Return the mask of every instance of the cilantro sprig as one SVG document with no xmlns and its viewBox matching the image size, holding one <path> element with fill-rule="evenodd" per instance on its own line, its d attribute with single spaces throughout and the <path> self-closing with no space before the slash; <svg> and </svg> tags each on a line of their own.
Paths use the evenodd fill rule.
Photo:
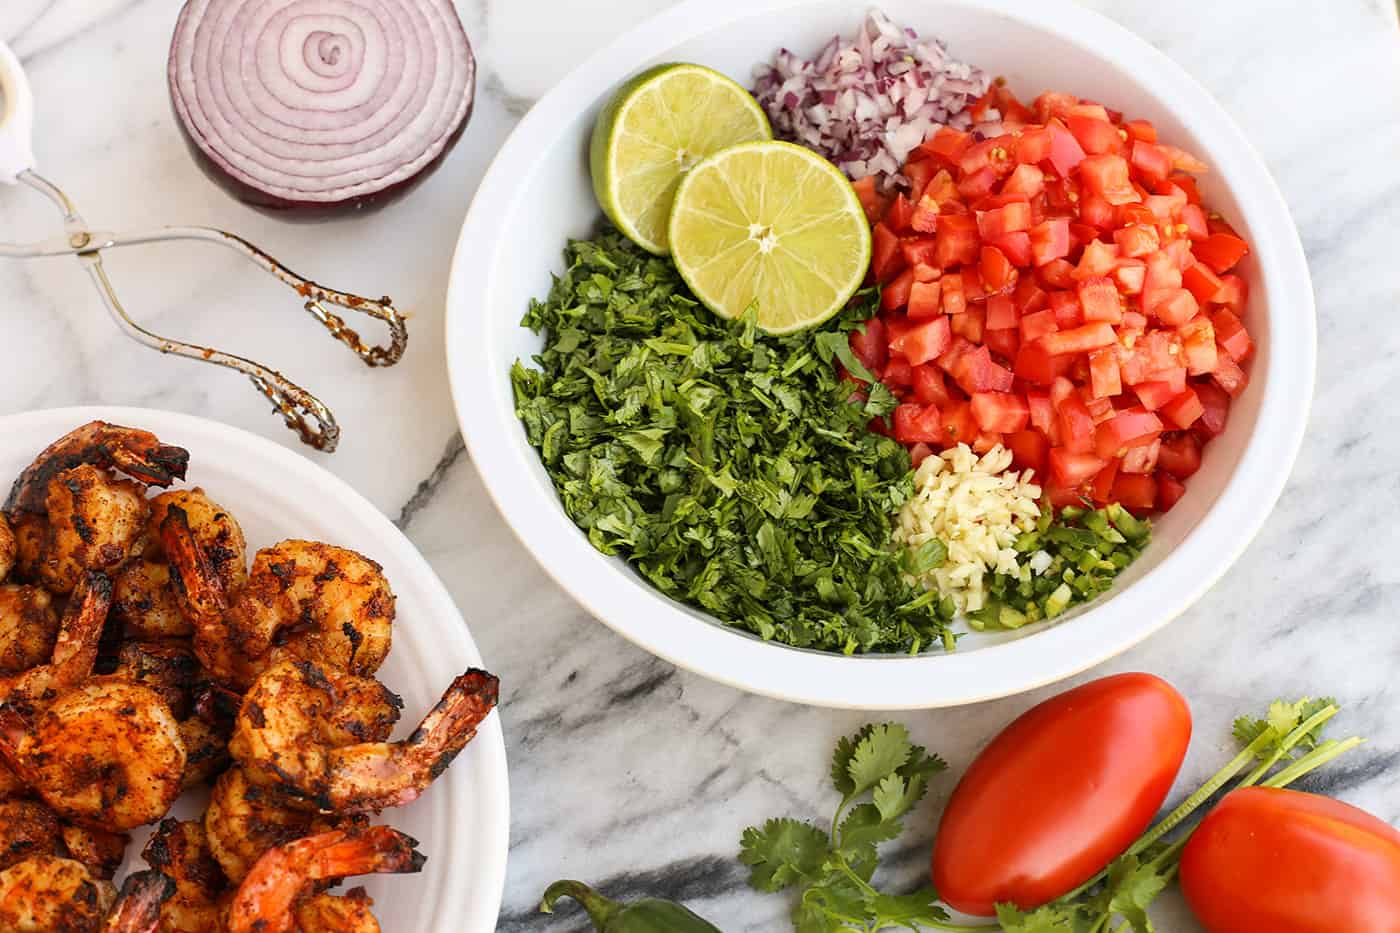
<svg viewBox="0 0 1400 933">
<path fill-rule="evenodd" d="M 1146 908 L 1176 878 L 1181 852 L 1195 827 L 1185 825 L 1189 818 L 1221 792 L 1251 786 L 1284 787 L 1363 743 L 1359 736 L 1341 740 L 1323 739 L 1323 727 L 1341 710 L 1334 699 L 1304 698 L 1292 702 L 1274 701 L 1263 717 L 1241 717 L 1234 722 L 1233 734 L 1241 749 L 1234 759 L 1154 825 L 1109 866 L 1072 893 L 1035 910 L 1023 911 L 1010 904 L 998 904 L 998 920 L 1006 933 L 1127 933 L 1156 933 Z"/>
<path fill-rule="evenodd" d="M 768 820 L 762 827 L 749 827 L 742 835 L 740 860 L 750 867 L 750 885 L 759 891 L 776 892 L 796 886 L 799 894 L 791 915 L 797 933 L 835 933 L 839 931 L 874 931 L 893 928 L 971 931 L 995 928 L 951 923 L 931 886 L 903 895 L 882 892 L 872 882 L 879 861 L 878 846 L 901 835 L 903 819 L 925 795 L 930 777 L 946 769 L 946 763 L 911 741 L 907 729 L 898 722 L 867 726 L 837 743 L 831 766 L 832 785 L 842 797 L 827 830 L 790 818 Z"/>
</svg>

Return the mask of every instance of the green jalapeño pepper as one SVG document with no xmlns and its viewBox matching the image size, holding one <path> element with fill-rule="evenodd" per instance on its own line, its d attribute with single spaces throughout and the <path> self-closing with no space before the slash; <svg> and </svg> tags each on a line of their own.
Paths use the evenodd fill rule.
<svg viewBox="0 0 1400 933">
<path fill-rule="evenodd" d="M 670 901 L 649 898 L 625 904 L 608 899 L 581 882 L 563 879 L 551 885 L 545 893 L 540 909 L 546 913 L 552 913 L 555 904 L 560 897 L 572 897 L 581 904 L 600 933 L 722 933 L 718 928 L 680 904 Z"/>
</svg>

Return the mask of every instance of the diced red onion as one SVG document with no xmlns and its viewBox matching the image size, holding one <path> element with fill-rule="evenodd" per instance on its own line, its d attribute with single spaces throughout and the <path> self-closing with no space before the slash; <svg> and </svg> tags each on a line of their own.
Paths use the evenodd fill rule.
<svg viewBox="0 0 1400 933">
<path fill-rule="evenodd" d="M 475 87 L 475 61 L 465 31 L 450 0 L 187 0 L 177 21 L 168 64 L 168 80 L 175 112 L 189 143 L 210 175 L 244 200 L 265 207 L 362 208 L 405 190 L 435 166 L 464 130 L 471 113 Z"/>
<path fill-rule="evenodd" d="M 781 48 L 771 63 L 755 68 L 755 96 L 768 114 L 777 137 L 808 146 L 832 161 L 854 180 L 874 174 L 886 192 L 906 180 L 898 173 L 910 153 L 942 124 L 966 130 L 972 127 L 966 108 L 988 89 L 988 76 L 979 69 L 950 57 L 942 40 L 921 41 L 914 30 L 898 27 L 880 10 L 872 10 L 853 38 L 835 37 L 810 61 Z"/>
</svg>

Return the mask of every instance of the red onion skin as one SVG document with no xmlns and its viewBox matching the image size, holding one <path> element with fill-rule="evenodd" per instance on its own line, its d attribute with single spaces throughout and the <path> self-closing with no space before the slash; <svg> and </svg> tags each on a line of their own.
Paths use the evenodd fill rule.
<svg viewBox="0 0 1400 933">
<path fill-rule="evenodd" d="M 313 223 L 345 217 L 374 213 L 409 193 L 436 171 L 464 133 L 474 112 L 476 85 L 476 64 L 469 38 L 458 16 L 451 21 L 466 46 L 471 75 L 465 90 L 467 105 L 462 116 L 445 140 L 438 154 L 414 174 L 396 183 L 358 195 L 338 200 L 301 200 L 283 197 L 250 184 L 228 172 L 204 149 L 181 114 L 175 102 L 176 91 L 172 75 L 169 86 L 173 116 L 182 139 L 203 174 L 242 203 L 284 220 Z M 177 26 L 170 54 L 173 61 L 181 27 Z M 186 0 L 180 16 L 183 21 L 190 0 Z"/>
</svg>

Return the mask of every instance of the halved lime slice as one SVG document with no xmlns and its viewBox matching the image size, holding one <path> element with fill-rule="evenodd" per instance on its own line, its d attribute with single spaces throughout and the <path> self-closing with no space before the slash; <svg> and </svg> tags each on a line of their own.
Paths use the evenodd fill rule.
<svg viewBox="0 0 1400 933">
<path fill-rule="evenodd" d="M 667 226 L 674 194 L 681 177 L 701 160 L 726 147 L 743 142 L 773 138 L 766 114 L 748 91 L 718 71 L 692 64 L 667 64 L 654 67 L 632 79 L 617 92 L 595 121 L 590 150 L 590 164 L 594 191 L 606 215 L 628 237 L 648 251 L 662 255 L 669 251 Z"/>
<path fill-rule="evenodd" d="M 738 317 L 754 304 L 760 328 L 781 335 L 817 325 L 844 307 L 864 281 L 870 261 L 871 235 L 866 215 L 851 184 L 833 164 L 809 150 L 785 142 L 758 142 L 738 145 L 722 151 L 693 168 L 677 189 L 669 230 L 673 260 L 696 296 L 714 312 L 726 318 Z"/>
</svg>

